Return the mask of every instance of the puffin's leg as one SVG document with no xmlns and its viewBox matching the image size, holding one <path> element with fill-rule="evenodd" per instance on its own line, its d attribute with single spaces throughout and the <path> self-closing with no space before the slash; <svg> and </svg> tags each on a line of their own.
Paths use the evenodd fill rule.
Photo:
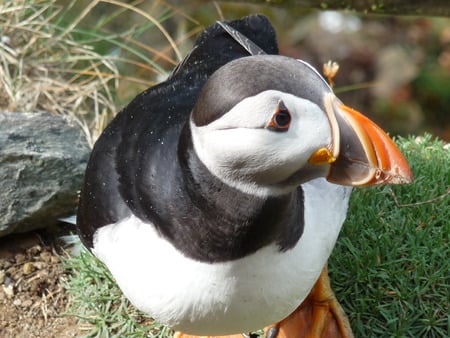
<svg viewBox="0 0 450 338">
<path fill-rule="evenodd" d="M 195 336 L 186 334 L 179 332 L 175 332 L 173 338 L 244 338 L 245 336 L 246 335 L 239 334 L 223 336 Z"/>
<path fill-rule="evenodd" d="M 290 316 L 278 323 L 265 328 L 265 334 L 267 338 L 297 338 L 302 337 L 315 338 L 352 338 L 353 334 L 347 317 L 341 306 L 338 302 L 331 288 L 327 268 L 325 265 L 318 280 L 308 296 L 303 302 Z"/>
</svg>

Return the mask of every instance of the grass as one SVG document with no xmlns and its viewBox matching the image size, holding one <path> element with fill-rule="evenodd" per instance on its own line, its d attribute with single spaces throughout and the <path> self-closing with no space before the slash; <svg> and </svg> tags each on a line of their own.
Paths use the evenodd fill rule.
<svg viewBox="0 0 450 338">
<path fill-rule="evenodd" d="M 63 10 L 55 1 L 5 1 L 0 7 L 0 23 L 2 42 L 0 46 L 0 85 L 1 109 L 8 111 L 36 111 L 43 110 L 75 117 L 90 137 L 90 130 L 98 130 L 104 126 L 101 118 L 111 114 L 115 108 L 113 93 L 118 72 L 117 67 L 106 58 L 95 52 L 92 48 L 75 41 L 71 32 L 62 30 L 57 21 Z M 92 136 L 89 141 L 94 142 Z"/>
<path fill-rule="evenodd" d="M 330 261 L 330 272 L 336 294 L 347 312 L 357 337 L 448 337 L 450 333 L 449 305 L 450 301 L 450 148 L 437 140 L 433 140 L 429 134 L 422 138 L 399 139 L 400 144 L 413 169 L 415 176 L 414 184 L 403 186 L 392 186 L 358 189 L 353 194 L 347 220 Z"/>
<path fill-rule="evenodd" d="M 348 217 L 339 240 L 329 262 L 329 267 L 332 284 L 338 298 L 348 314 L 356 337 L 449 337 L 450 267 L 450 147 L 426 134 L 422 137 L 397 140 L 413 168 L 416 183 L 405 186 L 391 186 L 356 189 L 352 196 Z M 111 276 L 102 264 L 84 250 L 79 257 L 70 258 L 67 263 L 72 273 L 67 288 L 71 295 L 74 312 L 87 327 L 90 337 L 126 336 L 131 337 L 171 337 L 171 331 L 152 322 L 150 318 L 138 313 L 128 302 L 117 288 Z"/>
<path fill-rule="evenodd" d="M 9 0 L 0 2 L 0 111 L 23 112 L 43 111 L 72 116 L 82 127 L 91 146 L 122 103 L 120 99 L 127 101 L 138 92 L 156 83 L 166 76 L 181 58 L 180 45 L 201 29 L 195 21 L 176 8 L 162 1 L 136 1 L 131 4 L 125 1 L 103 0 L 86 1 L 82 0 Z M 168 21 L 193 23 L 194 28 L 181 32 L 176 39 L 171 37 L 161 23 Z M 114 28 L 120 24 L 119 34 Z"/>
<path fill-rule="evenodd" d="M 133 307 L 123 295 L 116 285 L 111 275 L 104 265 L 87 251 L 83 249 L 78 256 L 70 258 L 64 258 L 67 268 L 72 273 L 67 283 L 66 288 L 70 296 L 72 303 L 72 311 L 67 314 L 79 317 L 80 327 L 86 331 L 86 337 L 144 337 L 161 338 L 170 336 L 171 332 L 170 330 L 154 322 L 148 317 L 142 314 Z"/>
</svg>

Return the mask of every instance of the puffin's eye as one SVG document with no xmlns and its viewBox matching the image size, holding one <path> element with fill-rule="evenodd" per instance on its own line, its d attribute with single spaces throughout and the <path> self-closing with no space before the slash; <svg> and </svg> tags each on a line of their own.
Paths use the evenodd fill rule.
<svg viewBox="0 0 450 338">
<path fill-rule="evenodd" d="M 279 100 L 277 108 L 270 121 L 267 127 L 270 129 L 278 131 L 285 131 L 289 129 L 290 124 L 291 120 L 291 116 L 289 111 L 282 100 Z"/>
<path fill-rule="evenodd" d="M 276 123 L 279 127 L 285 127 L 289 126 L 291 118 L 291 117 L 288 111 L 282 111 L 276 114 L 275 113 L 274 119 Z"/>
</svg>

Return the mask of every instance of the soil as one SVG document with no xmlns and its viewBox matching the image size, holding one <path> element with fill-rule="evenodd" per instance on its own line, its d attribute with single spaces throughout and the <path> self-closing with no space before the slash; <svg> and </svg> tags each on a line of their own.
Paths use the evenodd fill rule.
<svg viewBox="0 0 450 338">
<path fill-rule="evenodd" d="M 20 235 L 11 235 L 0 239 L 0 337 L 26 338 L 31 337 L 54 338 L 79 337 L 84 335 L 77 323 L 77 319 L 68 314 L 69 301 L 63 286 L 64 281 L 67 277 L 67 273 L 60 258 L 65 255 L 64 246 L 57 238 L 66 230 L 62 226 Z"/>
</svg>

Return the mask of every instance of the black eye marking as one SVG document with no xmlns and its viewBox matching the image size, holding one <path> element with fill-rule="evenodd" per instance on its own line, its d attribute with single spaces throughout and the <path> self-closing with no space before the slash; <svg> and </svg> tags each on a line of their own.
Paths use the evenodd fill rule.
<svg viewBox="0 0 450 338">
<path fill-rule="evenodd" d="M 277 108 L 271 119 L 271 120 L 267 126 L 267 128 L 277 131 L 287 131 L 289 128 L 291 121 L 291 115 L 288 109 L 282 100 L 279 100 L 277 107 Z"/>
</svg>

